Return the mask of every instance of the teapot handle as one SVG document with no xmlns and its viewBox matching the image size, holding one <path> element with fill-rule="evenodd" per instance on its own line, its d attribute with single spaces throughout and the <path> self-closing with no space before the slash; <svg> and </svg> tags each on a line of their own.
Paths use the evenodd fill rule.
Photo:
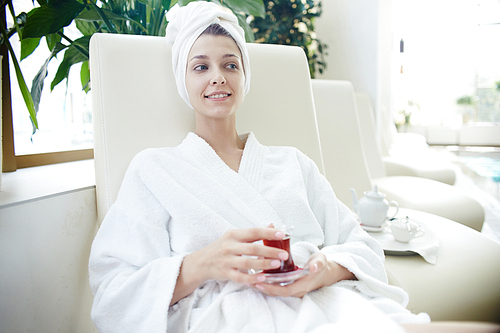
<svg viewBox="0 0 500 333">
<path fill-rule="evenodd" d="M 388 217 L 389 220 L 394 218 L 397 214 L 399 210 L 399 206 L 397 202 L 395 201 L 390 201 L 389 204 L 390 207 L 391 205 L 395 207 L 396 209 L 395 213 L 390 217 Z"/>
</svg>

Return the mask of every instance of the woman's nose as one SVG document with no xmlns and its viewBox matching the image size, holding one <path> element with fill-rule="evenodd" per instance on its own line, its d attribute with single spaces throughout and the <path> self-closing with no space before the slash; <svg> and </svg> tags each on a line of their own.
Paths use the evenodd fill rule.
<svg viewBox="0 0 500 333">
<path fill-rule="evenodd" d="M 221 84 L 225 84 L 226 82 L 226 80 L 223 75 L 219 72 L 216 72 L 211 82 L 214 85 Z"/>
</svg>

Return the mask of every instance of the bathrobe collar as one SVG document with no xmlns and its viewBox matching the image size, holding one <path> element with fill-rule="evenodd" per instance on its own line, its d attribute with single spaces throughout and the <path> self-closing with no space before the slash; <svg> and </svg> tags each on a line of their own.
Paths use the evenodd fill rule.
<svg viewBox="0 0 500 333">
<path fill-rule="evenodd" d="M 248 212 L 247 216 L 251 216 L 253 226 L 264 227 L 272 223 L 276 227 L 282 226 L 283 223 L 276 212 L 262 194 L 257 191 L 258 185 L 262 170 L 264 153 L 267 148 L 259 143 L 252 131 L 239 136 L 245 145 L 238 173 L 233 170 L 219 157 L 215 151 L 205 140 L 194 133 L 190 132 L 179 147 L 188 150 L 204 172 L 209 176 L 231 191 L 235 195 L 230 200 L 230 204 L 236 207 L 243 212 Z M 240 227 L 251 227 L 248 225 Z"/>
</svg>

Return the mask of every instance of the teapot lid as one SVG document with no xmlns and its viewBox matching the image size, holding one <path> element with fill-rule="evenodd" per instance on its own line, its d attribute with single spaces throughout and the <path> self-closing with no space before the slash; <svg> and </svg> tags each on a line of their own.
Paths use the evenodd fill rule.
<svg viewBox="0 0 500 333">
<path fill-rule="evenodd" d="M 364 194 L 366 196 L 374 198 L 385 198 L 386 195 L 385 194 L 378 191 L 378 186 L 376 185 L 374 185 L 373 189 L 370 191 L 365 191 Z"/>
</svg>

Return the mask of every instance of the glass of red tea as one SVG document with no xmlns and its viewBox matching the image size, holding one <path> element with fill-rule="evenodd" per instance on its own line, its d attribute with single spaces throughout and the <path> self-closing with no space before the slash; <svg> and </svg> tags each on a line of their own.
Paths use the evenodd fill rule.
<svg viewBox="0 0 500 333">
<path fill-rule="evenodd" d="M 285 261 L 281 261 L 281 265 L 279 268 L 264 270 L 264 273 L 268 273 L 272 274 L 279 273 L 284 273 L 296 270 L 297 266 L 294 263 L 290 249 L 290 242 L 293 226 L 291 227 L 283 226 L 285 227 L 275 228 L 285 233 L 285 237 L 281 240 L 263 240 L 264 245 L 268 246 L 282 249 L 288 252 L 288 259 Z"/>
</svg>

